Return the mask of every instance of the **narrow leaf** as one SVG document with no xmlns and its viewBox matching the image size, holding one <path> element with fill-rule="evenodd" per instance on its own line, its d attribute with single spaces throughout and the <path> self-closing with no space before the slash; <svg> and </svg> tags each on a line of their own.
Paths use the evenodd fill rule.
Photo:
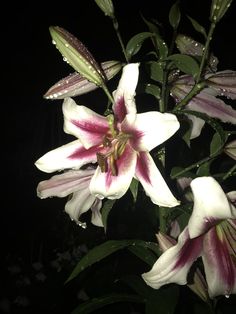
<svg viewBox="0 0 236 314">
<path fill-rule="evenodd" d="M 169 13 L 169 20 L 170 24 L 173 28 L 175 30 L 177 29 L 181 18 L 181 14 L 179 8 L 179 1 L 176 1 L 172 6 Z"/>
<path fill-rule="evenodd" d="M 138 189 L 139 181 L 133 178 L 133 179 L 130 186 L 130 190 L 132 194 L 134 201 L 135 202 L 136 202 L 138 193 Z"/>
<path fill-rule="evenodd" d="M 145 87 L 145 91 L 147 94 L 151 94 L 152 95 L 158 100 L 160 99 L 161 90 L 160 87 L 157 86 L 153 84 L 147 84 Z"/>
<path fill-rule="evenodd" d="M 101 210 L 102 217 L 102 221 L 104 226 L 105 233 L 107 229 L 107 222 L 109 213 L 116 201 L 116 199 L 112 200 L 109 199 L 105 201 Z"/>
<path fill-rule="evenodd" d="M 196 20 L 191 17 L 187 15 L 187 16 L 195 30 L 203 35 L 205 39 L 207 39 L 207 35 L 204 27 L 197 22 Z"/>
<path fill-rule="evenodd" d="M 140 50 L 145 39 L 149 38 L 153 36 L 153 34 L 149 32 L 143 32 L 135 35 L 130 39 L 126 47 L 126 51 L 128 59 L 129 59 L 136 54 Z"/>
</svg>

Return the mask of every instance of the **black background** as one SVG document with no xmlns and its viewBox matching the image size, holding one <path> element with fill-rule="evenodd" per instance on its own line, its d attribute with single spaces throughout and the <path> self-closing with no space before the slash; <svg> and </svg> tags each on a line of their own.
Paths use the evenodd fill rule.
<svg viewBox="0 0 236 314">
<path fill-rule="evenodd" d="M 0 216 L 1 230 L 2 274 L 7 278 L 8 266 L 20 260 L 27 265 L 42 258 L 46 261 L 55 248 L 61 245 L 67 228 L 77 229 L 82 244 L 83 240 L 92 241 L 93 234 L 102 237 L 102 233 L 91 226 L 91 230 L 84 230 L 71 227 L 71 223 L 63 211 L 65 199 L 59 199 L 39 200 L 36 195 L 36 188 L 39 181 L 50 177 L 34 167 L 34 162 L 46 152 L 71 140 L 69 136 L 63 133 L 63 119 L 61 111 L 62 100 L 49 101 L 43 98 L 43 94 L 56 82 L 73 71 L 68 64 L 62 61 L 62 57 L 52 44 L 48 29 L 50 25 L 57 25 L 65 28 L 81 40 L 99 62 L 112 59 L 124 60 L 110 20 L 106 17 L 93 1 L 80 1 L 72 2 L 51 2 L 45 3 L 29 1 L 6 4 L 7 8 L 1 12 L 6 18 L 2 26 L 2 43 L 1 47 L 3 54 L 1 93 L 2 123 L 3 128 L 2 135 L 2 195 Z M 140 12 L 147 18 L 154 18 L 164 25 L 168 25 L 168 12 L 173 1 L 167 0 L 123 1 L 114 0 L 116 14 L 120 27 L 120 31 L 125 43 L 138 32 L 148 31 L 140 16 Z M 214 53 L 220 60 L 219 69 L 236 69 L 235 19 L 236 15 L 236 7 L 234 2 L 231 8 L 216 28 L 215 37 L 211 46 Z M 209 26 L 208 15 L 211 1 L 181 1 L 182 16 L 187 14 L 199 21 L 207 30 Z M 104 110 L 103 95 L 101 91 L 97 91 L 93 94 L 81 97 L 79 101 L 97 111 Z M 14 293 L 10 291 L 14 280 L 9 285 L 9 278 L 1 282 L 3 298 L 14 300 Z M 184 16 L 181 31 L 198 39 L 201 38 Z M 164 29 L 166 35 L 170 34 L 171 30 L 169 26 Z M 36 314 L 36 309 L 31 311 Z"/>
</svg>

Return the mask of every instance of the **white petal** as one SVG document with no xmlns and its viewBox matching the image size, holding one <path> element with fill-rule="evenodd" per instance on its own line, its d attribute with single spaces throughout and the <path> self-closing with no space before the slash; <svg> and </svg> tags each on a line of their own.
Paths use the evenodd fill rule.
<svg viewBox="0 0 236 314">
<path fill-rule="evenodd" d="M 188 229 L 186 227 L 180 235 L 177 244 L 171 247 L 165 251 L 155 263 L 150 271 L 146 273 L 142 274 L 144 281 L 150 286 L 155 289 L 158 289 L 162 286 L 171 283 L 176 283 L 182 285 L 187 284 L 187 275 L 192 264 L 197 258 L 200 255 L 202 247 L 202 239 L 200 238 L 192 240 L 189 239 Z"/>
<path fill-rule="evenodd" d="M 160 206 L 169 207 L 173 207 L 179 205 L 180 202 L 173 195 L 158 169 L 149 153 L 143 152 L 138 155 L 135 175 L 142 185 L 146 193 L 151 199 L 153 203 Z"/>
<path fill-rule="evenodd" d="M 190 237 L 193 238 L 198 236 L 207 231 L 214 221 L 221 219 L 236 218 L 236 210 L 234 206 L 230 203 L 226 195 L 217 181 L 212 177 L 199 177 L 191 181 L 190 187 L 191 186 L 194 198 L 194 204 L 193 211 L 188 224 Z"/>
<path fill-rule="evenodd" d="M 79 219 L 81 215 L 89 210 L 93 204 L 95 200 L 95 198 L 92 194 L 91 196 L 89 189 L 86 189 L 73 193 L 72 198 L 66 203 L 65 208 L 66 213 L 68 213 L 71 219 L 77 222 L 79 222 Z"/>
<path fill-rule="evenodd" d="M 83 165 L 89 163 L 93 163 L 97 161 L 96 153 L 98 149 L 92 150 L 86 150 L 80 142 L 81 141 L 77 140 L 72 142 L 55 149 L 47 153 L 35 162 L 35 166 L 42 171 L 49 173 L 51 172 L 58 171 L 66 169 L 73 168 L 79 169 Z"/>
<path fill-rule="evenodd" d="M 115 103 L 113 107 L 114 112 L 120 123 L 123 119 L 124 119 L 125 115 L 131 113 L 136 113 L 136 107 L 134 99 L 135 94 L 135 90 L 137 85 L 139 73 L 139 63 L 131 63 L 123 67 L 122 75 L 118 85 L 117 90 L 113 92 Z"/>
<path fill-rule="evenodd" d="M 175 115 L 167 113 L 162 113 L 155 111 L 143 113 L 136 115 L 136 119 L 131 121 L 131 124 L 129 120 L 129 115 L 124 121 L 121 126 L 122 131 L 133 134 L 133 137 L 129 140 L 134 149 L 138 151 L 150 151 L 155 147 L 161 144 L 168 139 L 179 129 L 180 125 Z"/>
<path fill-rule="evenodd" d="M 64 132 L 71 134 L 80 139 L 81 142 L 87 149 L 91 147 L 102 143 L 104 135 L 108 132 L 109 129 L 107 120 L 104 116 L 100 115 L 86 107 L 77 105 L 74 100 L 70 98 L 66 98 L 63 103 L 64 125 Z"/>
</svg>

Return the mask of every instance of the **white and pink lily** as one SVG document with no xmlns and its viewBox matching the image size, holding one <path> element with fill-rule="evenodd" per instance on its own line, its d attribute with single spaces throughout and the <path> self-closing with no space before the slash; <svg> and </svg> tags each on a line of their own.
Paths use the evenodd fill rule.
<svg viewBox="0 0 236 314">
<path fill-rule="evenodd" d="M 92 176 L 94 175 L 95 169 L 90 167 L 83 170 L 71 170 L 58 175 L 53 176 L 48 180 L 42 181 L 38 184 L 37 188 L 37 192 L 38 196 L 42 199 L 55 196 L 58 197 L 62 197 L 71 196 L 65 206 L 65 211 L 69 214 L 70 218 L 76 222 L 80 227 L 86 228 L 86 223 L 79 220 L 80 216 L 91 208 L 92 212 L 91 221 L 94 225 L 98 226 L 103 227 L 103 225 L 100 210 L 102 206 L 102 201 L 90 193 L 89 186 Z"/>
<path fill-rule="evenodd" d="M 76 140 L 59 148 L 53 150 L 41 157 L 35 164 L 41 171 L 50 172 L 66 169 L 77 169 L 86 164 L 93 163 L 97 163 L 98 165 L 90 183 L 90 192 L 97 197 L 102 198 L 118 199 L 124 195 L 128 189 L 133 177 L 139 180 L 147 194 L 155 204 L 162 206 L 171 207 L 177 206 L 179 202 L 173 195 L 149 153 L 152 149 L 161 144 L 172 136 L 179 128 L 179 123 L 175 115 L 168 113 L 160 113 L 155 111 L 137 114 L 135 102 L 135 91 L 138 80 L 139 70 L 139 63 L 132 63 L 125 66 L 117 90 L 113 93 L 114 99 L 113 110 L 114 114 L 106 117 L 98 114 L 84 106 L 78 105 L 70 98 L 66 98 L 63 103 L 64 125 L 64 131 L 76 137 Z"/>
<path fill-rule="evenodd" d="M 179 236 L 177 244 L 166 250 L 157 261 L 149 272 L 142 274 L 143 278 L 148 285 L 156 289 L 160 288 L 163 284 L 176 283 L 182 285 L 187 283 L 187 275 L 192 265 L 197 258 L 201 256 L 203 261 L 208 288 L 209 296 L 212 298 L 219 295 L 228 295 L 236 293 L 236 209 L 235 207 L 236 195 L 235 191 L 225 194 L 221 187 L 215 179 L 211 177 L 200 177 L 193 180 L 190 185 L 193 193 L 194 201 L 193 211 L 188 224 Z"/>
</svg>

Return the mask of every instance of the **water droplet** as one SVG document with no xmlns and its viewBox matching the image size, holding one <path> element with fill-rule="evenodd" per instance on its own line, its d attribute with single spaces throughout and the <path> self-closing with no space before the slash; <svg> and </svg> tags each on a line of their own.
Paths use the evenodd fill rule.
<svg viewBox="0 0 236 314">
<path fill-rule="evenodd" d="M 52 44 L 55 45 L 56 45 L 56 41 L 54 40 L 52 40 Z"/>
<path fill-rule="evenodd" d="M 229 294 L 225 294 L 225 298 L 229 299 L 228 298 L 231 296 Z"/>
</svg>

